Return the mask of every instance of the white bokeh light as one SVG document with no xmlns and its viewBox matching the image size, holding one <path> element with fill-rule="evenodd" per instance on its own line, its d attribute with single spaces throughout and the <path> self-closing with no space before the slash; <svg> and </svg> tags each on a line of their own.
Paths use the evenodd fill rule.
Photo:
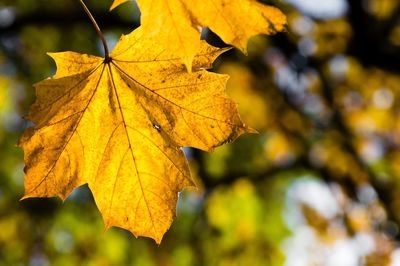
<svg viewBox="0 0 400 266">
<path fill-rule="evenodd" d="M 322 19 L 331 19 L 343 16 L 347 12 L 348 8 L 347 1 L 343 0 L 325 0 L 321 1 L 311 0 L 285 0 L 294 6 L 306 15 L 317 18 Z"/>
</svg>

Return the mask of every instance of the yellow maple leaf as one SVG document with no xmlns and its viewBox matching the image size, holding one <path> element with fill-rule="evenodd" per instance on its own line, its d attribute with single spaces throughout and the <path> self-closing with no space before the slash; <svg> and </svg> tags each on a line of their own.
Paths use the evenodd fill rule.
<svg viewBox="0 0 400 266">
<path fill-rule="evenodd" d="M 200 48 L 200 31 L 201 27 L 208 27 L 220 37 L 223 41 L 236 47 L 246 52 L 247 43 L 250 37 L 259 34 L 272 34 L 278 31 L 283 31 L 286 24 L 286 17 L 279 9 L 259 3 L 255 0 L 236 0 L 234 1 L 222 0 L 136 0 L 141 10 L 141 22 L 142 26 L 148 34 L 162 36 L 163 43 L 166 49 L 173 51 L 181 58 L 189 70 L 191 69 L 191 64 L 194 57 Z M 111 9 L 112 9 L 129 0 L 114 0 Z"/>
<path fill-rule="evenodd" d="M 88 183 L 107 227 L 116 226 L 130 230 L 135 236 L 147 236 L 159 243 L 174 218 L 178 193 L 185 187 L 194 185 L 181 147 L 188 146 L 209 151 L 249 130 L 241 121 L 234 102 L 226 97 L 225 90 L 227 76 L 208 72 L 204 69 L 209 68 L 216 57 L 224 51 L 202 43 L 199 54 L 194 57 L 192 73 L 188 73 L 176 54 L 167 51 L 152 38 L 143 38 L 141 28 L 123 37 L 107 59 L 94 56 L 69 52 L 50 54 L 57 64 L 57 72 L 55 76 L 36 84 L 37 101 L 31 107 L 28 118 L 36 124 L 24 132 L 19 144 L 24 149 L 25 171 L 25 198 L 58 196 L 64 200 L 76 186 Z"/>
</svg>

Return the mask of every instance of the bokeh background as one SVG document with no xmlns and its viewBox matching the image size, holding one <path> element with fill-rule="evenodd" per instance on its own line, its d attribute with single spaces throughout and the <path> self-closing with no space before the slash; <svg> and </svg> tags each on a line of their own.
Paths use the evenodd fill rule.
<svg viewBox="0 0 400 266">
<path fill-rule="evenodd" d="M 32 199 L 19 201 L 23 194 L 23 153 L 15 145 L 22 131 L 31 124 L 21 119 L 34 99 L 33 84 L 55 73 L 55 65 L 45 53 L 69 50 L 98 55 L 102 54 L 102 45 L 77 0 L 0 0 L 0 265 L 142 265 L 248 265 L 325 266 L 400 266 L 399 232 L 400 212 L 400 2 L 396 0 L 309 0 L 261 1 L 281 8 L 288 18 L 288 31 L 271 37 L 259 36 L 250 40 L 248 57 L 236 50 L 231 50 L 215 62 L 213 71 L 230 74 L 227 92 L 238 103 L 243 120 L 259 132 L 218 148 L 211 154 L 192 149 L 185 149 L 199 190 L 181 192 L 176 219 L 159 246 L 147 238 L 135 239 L 129 232 L 116 228 L 104 231 L 103 221 L 86 186 L 76 189 L 64 204 L 58 199 Z M 112 47 L 122 33 L 127 33 L 139 24 L 140 13 L 134 3 L 125 4 L 112 13 L 107 11 L 112 1 L 86 0 Z M 213 33 L 205 29 L 202 36 L 214 45 L 225 46 Z"/>
</svg>

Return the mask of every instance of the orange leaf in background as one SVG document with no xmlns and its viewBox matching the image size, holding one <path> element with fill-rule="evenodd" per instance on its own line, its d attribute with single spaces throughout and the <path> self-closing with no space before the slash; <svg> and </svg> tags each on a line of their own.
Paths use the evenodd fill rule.
<svg viewBox="0 0 400 266">
<path fill-rule="evenodd" d="M 246 48 L 249 38 L 258 34 L 272 34 L 278 31 L 283 31 L 286 24 L 286 17 L 280 10 L 274 7 L 264 5 L 254 0 L 237 0 L 233 1 L 223 0 L 170 0 L 166 1 L 154 0 L 136 0 L 141 10 L 141 24 L 147 34 L 152 35 L 162 36 L 161 41 L 167 50 L 173 51 L 181 58 L 189 70 L 194 57 L 200 50 L 200 31 L 201 27 L 208 27 L 220 37 L 223 41 L 236 47 L 246 52 Z M 128 0 L 115 0 L 112 5 L 112 9 Z"/>
<path fill-rule="evenodd" d="M 57 65 L 57 75 L 36 84 L 37 99 L 31 108 L 28 118 L 35 123 L 35 127 L 27 129 L 19 143 L 25 153 L 25 198 L 58 196 L 64 200 L 77 186 L 88 183 L 107 227 L 116 226 L 130 230 L 135 236 L 147 236 L 159 243 L 175 215 L 178 192 L 193 184 L 185 157 L 181 147 L 187 146 L 208 150 L 232 140 L 249 129 L 244 126 L 238 114 L 235 103 L 226 97 L 225 90 L 227 76 L 208 72 L 204 69 L 209 68 L 216 57 L 224 51 L 210 46 L 202 41 L 199 54 L 194 57 L 192 73 L 188 73 L 176 54 L 167 51 L 153 39 L 142 37 L 141 28 L 126 36 L 123 36 L 108 59 L 70 52 L 51 54 Z"/>
</svg>

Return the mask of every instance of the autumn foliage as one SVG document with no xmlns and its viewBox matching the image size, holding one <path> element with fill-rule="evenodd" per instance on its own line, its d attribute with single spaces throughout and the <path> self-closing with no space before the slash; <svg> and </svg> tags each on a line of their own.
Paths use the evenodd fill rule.
<svg viewBox="0 0 400 266">
<path fill-rule="evenodd" d="M 95 29 L 78 0 L 37 1 L 27 0 L 1 0 L 0 8 L 0 266 L 5 265 L 108 265 L 212 266 L 222 265 L 311 266 L 400 266 L 400 64 L 400 2 L 396 0 L 342 0 L 172 1 L 144 1 L 84 0 L 101 29 Z M 256 14 L 284 13 L 288 21 L 282 33 L 264 17 L 262 33 L 241 39 L 238 34 L 259 20 L 244 6 L 237 10 L 235 4 L 251 3 Z M 236 37 L 244 46 L 230 40 L 218 29 L 225 24 L 236 28 Z M 134 239 L 133 233 L 154 236 Z M 264 33 L 278 31 L 273 37 Z M 137 188 L 142 180 L 143 193 Z M 179 42 L 182 34 L 187 42 Z M 173 25 L 185 30 L 173 30 Z M 247 134 L 253 128 L 257 134 Z"/>
<path fill-rule="evenodd" d="M 107 227 L 116 226 L 129 230 L 136 236 L 147 236 L 159 243 L 175 216 L 178 193 L 186 187 L 195 185 L 191 177 L 182 147 L 192 147 L 207 151 L 235 139 L 245 132 L 256 132 L 241 121 L 235 103 L 225 95 L 225 89 L 228 76 L 207 72 L 218 55 L 227 50 L 213 47 L 200 39 L 200 29 L 207 26 L 228 43 L 245 51 L 249 38 L 260 33 L 271 34 L 284 29 L 286 18 L 278 9 L 249 0 L 234 1 L 228 5 L 226 1 L 175 1 L 138 1 L 142 14 L 141 27 L 121 38 L 110 54 L 104 42 L 105 58 L 72 52 L 55 53 L 49 54 L 57 63 L 57 71 L 54 76 L 36 84 L 36 101 L 32 106 L 27 117 L 35 126 L 26 130 L 19 142 L 25 153 L 25 198 L 38 197 L 59 197 L 64 200 L 78 186 L 88 184 Z M 114 1 L 113 8 L 126 1 Z"/>
</svg>

